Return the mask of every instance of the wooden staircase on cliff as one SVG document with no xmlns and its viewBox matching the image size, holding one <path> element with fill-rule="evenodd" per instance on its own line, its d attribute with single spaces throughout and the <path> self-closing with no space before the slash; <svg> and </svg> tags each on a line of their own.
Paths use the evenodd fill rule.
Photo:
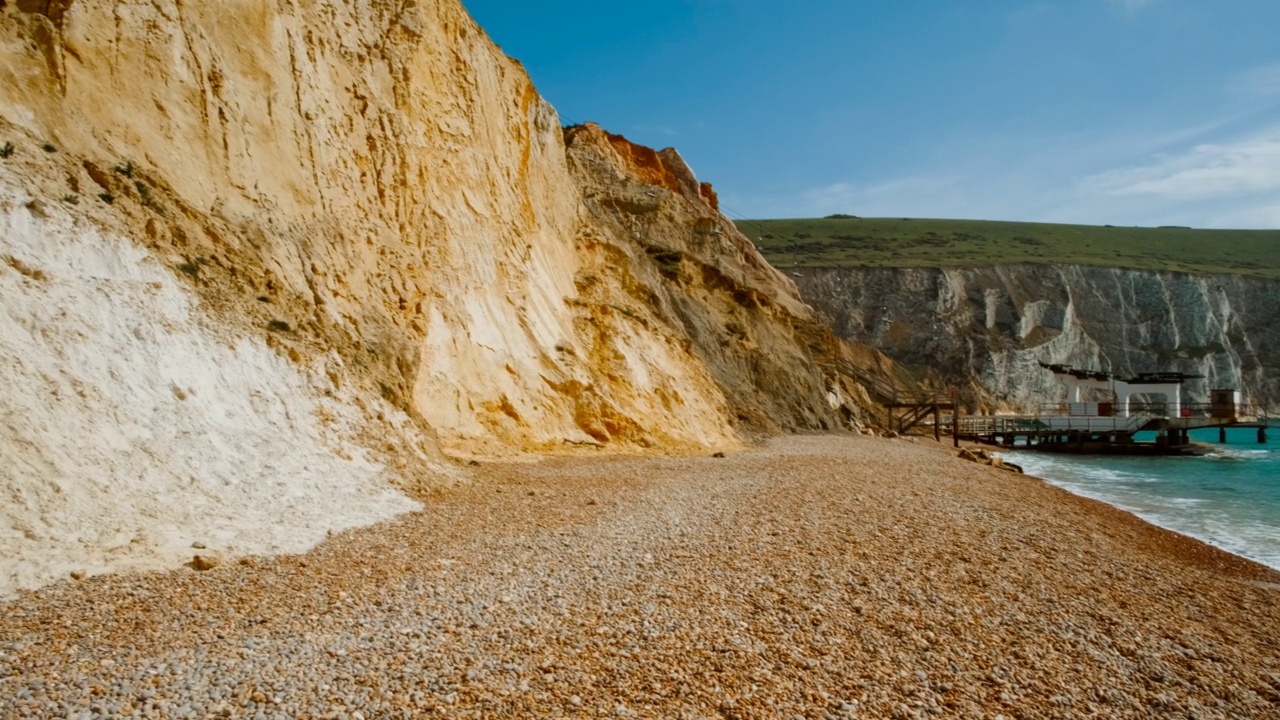
<svg viewBox="0 0 1280 720">
<path fill-rule="evenodd" d="M 954 413 L 955 405 L 954 392 L 945 393 L 904 389 L 883 376 L 878 376 L 842 359 L 834 359 L 837 371 L 855 379 L 866 389 L 873 400 L 885 408 L 885 430 L 904 433 L 917 426 L 931 415 L 935 440 L 941 441 L 941 414 L 944 410 Z"/>
<path fill-rule="evenodd" d="M 951 411 L 954 417 L 955 401 L 954 392 L 938 392 L 924 389 L 903 387 L 893 376 L 893 371 L 882 367 L 878 371 L 860 366 L 843 354 L 841 342 L 826 328 L 816 327 L 814 323 L 796 322 L 793 327 L 805 340 L 814 361 L 824 372 L 853 379 L 866 390 L 870 400 L 885 410 L 884 430 L 892 432 L 904 433 L 914 428 L 932 415 L 935 440 L 941 440 L 941 411 Z"/>
</svg>

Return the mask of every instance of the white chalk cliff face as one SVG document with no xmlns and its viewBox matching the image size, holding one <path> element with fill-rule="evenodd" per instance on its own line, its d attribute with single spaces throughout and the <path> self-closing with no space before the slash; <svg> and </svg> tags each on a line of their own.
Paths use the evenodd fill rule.
<svg viewBox="0 0 1280 720">
<path fill-rule="evenodd" d="M 0 147 L 11 144 L 0 164 L 0 382 L 0 415 L 10 431 L 0 438 L 0 556 L 22 547 L 22 567 L 0 567 L 0 593 L 45 582 L 75 564 L 94 571 L 133 562 L 175 562 L 183 542 L 223 537 L 228 553 L 297 549 L 318 537 L 309 530 L 290 545 L 232 528 L 250 482 L 277 488 L 253 501 L 291 528 L 272 492 L 298 493 L 287 478 L 298 475 L 319 483 L 306 492 L 331 498 L 303 513 L 311 531 L 366 522 L 412 506 L 404 499 L 361 505 L 336 498 L 428 489 L 459 475 L 453 460 L 585 447 L 693 451 L 738 445 L 742 431 L 833 427 L 850 420 L 856 388 L 831 368 L 846 348 L 820 326 L 794 290 L 716 211 L 714 196 L 672 152 L 652 153 L 590 127 L 577 129 L 570 163 L 560 121 L 517 63 L 501 54 L 455 0 L 181 3 L 164 0 L 0 1 Z M 189 517 L 183 486 L 212 499 L 200 505 L 206 524 L 152 541 L 143 526 Z M 115 555 L 99 554 L 93 508 L 111 499 Z M 71 432 L 82 457 L 69 461 Z"/>
<path fill-rule="evenodd" d="M 1060 401 L 1063 391 L 1038 362 L 1064 363 L 1125 374 L 1154 371 L 1178 371 L 1206 376 L 1185 386 L 1191 397 L 1207 403 L 1210 388 L 1235 388 L 1257 403 L 1280 402 L 1280 283 L 1245 276 L 1147 272 L 1086 266 L 1015 265 L 980 268 L 846 269 L 805 270 L 798 282 L 804 295 L 843 337 L 872 344 L 903 364 L 934 369 L 952 385 L 967 389 L 975 406 L 1034 408 L 1037 403 Z"/>
<path fill-rule="evenodd" d="M 191 559 L 195 542 L 225 553 L 303 551 L 336 529 L 368 524 L 418 506 L 393 488 L 385 468 L 356 440 L 363 416 L 348 394 L 333 386 L 325 371 L 337 358 L 296 365 L 269 348 L 261 338 L 224 336 L 194 312 L 195 299 L 173 275 L 144 250 L 78 221 L 62 208 L 13 192 L 10 168 L 0 167 L 0 371 L 0 596 L 80 572 L 92 573 L 120 567 L 173 564 Z M 403 426 L 409 419 L 379 399 L 377 409 Z"/>
</svg>

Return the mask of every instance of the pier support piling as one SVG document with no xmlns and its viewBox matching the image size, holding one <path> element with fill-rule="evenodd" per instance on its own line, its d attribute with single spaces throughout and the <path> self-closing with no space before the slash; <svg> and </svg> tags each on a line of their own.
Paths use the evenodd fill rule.
<svg viewBox="0 0 1280 720">
<path fill-rule="evenodd" d="M 1219 427 L 1219 440 L 1218 440 L 1220 444 L 1224 444 L 1227 442 L 1226 433 L 1226 427 Z"/>
<path fill-rule="evenodd" d="M 1257 435 L 1257 439 L 1259 444 L 1263 444 L 1267 443 L 1266 427 L 1264 426 L 1258 428 Z"/>
</svg>

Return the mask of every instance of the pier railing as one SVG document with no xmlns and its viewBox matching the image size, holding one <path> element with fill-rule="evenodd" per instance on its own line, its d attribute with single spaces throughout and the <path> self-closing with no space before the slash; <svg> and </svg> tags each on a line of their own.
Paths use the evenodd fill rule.
<svg viewBox="0 0 1280 720">
<path fill-rule="evenodd" d="M 1150 419 L 1142 416 L 1132 416 L 1127 418 L 1072 416 L 1058 415 L 1054 416 L 961 416 L 959 424 L 959 433 L 964 436 L 1024 435 L 1042 433 L 1080 431 L 1102 433 L 1110 432 L 1131 433 L 1136 431 Z"/>
<path fill-rule="evenodd" d="M 1209 418 L 1227 421 L 1240 421 L 1244 422 L 1265 421 L 1269 418 L 1268 410 L 1265 405 L 1248 403 L 1236 404 L 1184 403 L 1180 406 L 1180 418 Z M 1169 408 L 1165 406 L 1166 416 Z"/>
<path fill-rule="evenodd" d="M 900 391 L 884 397 L 887 405 L 912 406 L 952 406 L 953 400 L 950 393 L 910 392 Z"/>
<path fill-rule="evenodd" d="M 982 436 L 1025 432 L 1043 429 L 1043 425 L 1037 418 L 1029 417 L 997 416 L 961 416 L 958 425 L 959 434 L 965 436 Z"/>
<path fill-rule="evenodd" d="M 1269 416 L 1268 410 L 1264 405 L 1248 403 L 1236 404 L 1204 403 L 1182 403 L 1177 414 L 1173 414 L 1171 404 L 1160 402 L 1130 402 L 1129 417 L 1160 418 L 1192 418 L 1221 420 L 1225 422 L 1265 422 Z M 1113 417 L 1118 408 L 1110 403 L 1054 403 L 1040 405 L 1038 409 L 1040 417 Z"/>
</svg>

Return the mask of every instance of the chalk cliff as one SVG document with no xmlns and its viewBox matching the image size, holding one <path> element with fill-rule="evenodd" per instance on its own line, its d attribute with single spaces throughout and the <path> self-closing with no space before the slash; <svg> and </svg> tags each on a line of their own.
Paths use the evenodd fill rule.
<svg viewBox="0 0 1280 720">
<path fill-rule="evenodd" d="M 217 537 L 227 552 L 296 550 L 333 528 L 370 521 L 413 505 L 382 491 L 429 489 L 460 475 L 454 460 L 584 447 L 686 451 L 735 446 L 749 433 L 843 426 L 857 418 L 861 389 L 837 371 L 844 362 L 885 360 L 840 342 L 717 210 L 715 196 L 674 152 L 644 149 L 592 126 L 564 129 L 517 62 L 505 57 L 454 0 L 183 3 L 172 0 L 0 2 L 0 302 L 0 378 L 8 389 L 0 394 L 0 556 L 0 591 L 45 582 L 69 569 L 176 560 L 190 541 Z M 253 535 L 248 526 L 289 525 L 290 512 L 307 520 L 289 543 Z"/>
<path fill-rule="evenodd" d="M 1206 276 L 1065 265 L 1016 265 L 975 268 L 845 269 L 807 269 L 797 281 L 804 295 L 843 337 L 872 344 L 903 364 L 936 370 L 949 384 L 962 388 L 971 406 L 1034 408 L 1037 402 L 1060 400 L 1062 391 L 1037 362 L 1064 363 L 1125 374 L 1163 370 L 1205 375 L 1205 380 L 1188 382 L 1190 397 L 1207 403 L 1209 388 L 1235 388 L 1256 402 L 1280 402 L 1280 282 L 1234 275 Z"/>
</svg>

